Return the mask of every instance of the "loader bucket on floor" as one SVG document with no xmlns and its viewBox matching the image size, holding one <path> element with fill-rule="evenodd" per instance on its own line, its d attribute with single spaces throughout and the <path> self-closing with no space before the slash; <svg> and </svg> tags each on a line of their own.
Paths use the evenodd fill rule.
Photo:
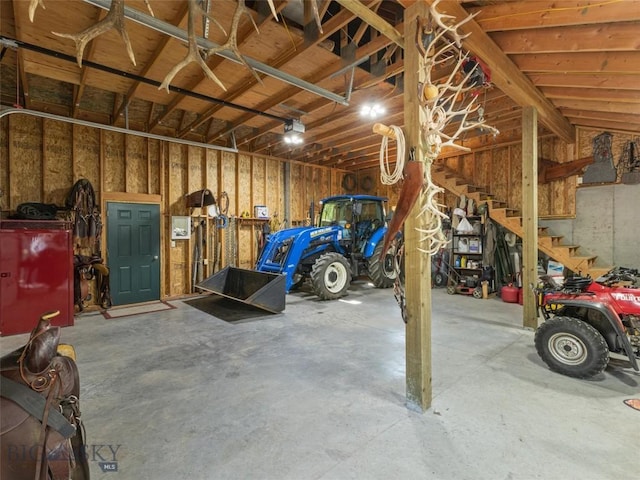
<svg viewBox="0 0 640 480">
<path fill-rule="evenodd" d="M 273 313 L 279 313 L 285 309 L 286 285 L 286 275 L 269 273 L 232 267 L 227 267 L 195 285 L 197 287 L 224 297 L 242 302 Z"/>
</svg>

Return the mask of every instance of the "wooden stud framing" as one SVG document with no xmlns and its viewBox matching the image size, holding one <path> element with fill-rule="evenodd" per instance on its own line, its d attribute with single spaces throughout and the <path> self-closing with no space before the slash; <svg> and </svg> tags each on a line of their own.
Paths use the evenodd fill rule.
<svg viewBox="0 0 640 480">
<path fill-rule="evenodd" d="M 537 230 L 538 218 L 538 167 L 537 112 L 534 106 L 523 107 L 522 126 L 522 220 L 524 234 L 523 243 L 523 263 L 522 267 L 523 275 L 523 288 L 529 293 L 529 285 L 537 285 L 538 234 Z M 537 319 L 535 301 L 533 294 L 524 295 L 523 324 L 525 328 L 537 329 Z"/>
<path fill-rule="evenodd" d="M 418 219 L 419 205 L 415 205 L 404 224 L 405 239 L 406 297 L 408 322 L 406 328 L 406 391 L 408 407 L 423 412 L 431 406 L 432 396 L 431 367 L 431 310 L 430 257 L 418 251 L 419 235 L 415 228 L 420 226 Z M 407 148 L 416 147 L 416 161 L 423 161 L 420 130 L 424 114 L 419 106 L 418 95 L 418 83 L 424 75 L 423 59 L 411 42 L 409 47 L 405 49 L 405 59 L 406 71 L 418 73 L 405 77 L 404 109 L 405 113 L 405 132 Z M 422 2 L 417 2 L 406 9 L 404 20 L 406 38 L 412 39 L 417 38 L 417 17 L 427 18 L 429 14 L 428 6 Z"/>
</svg>

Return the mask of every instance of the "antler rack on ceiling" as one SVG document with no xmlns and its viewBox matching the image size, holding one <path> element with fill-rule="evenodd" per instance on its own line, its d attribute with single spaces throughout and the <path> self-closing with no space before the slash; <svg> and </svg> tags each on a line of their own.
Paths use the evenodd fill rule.
<svg viewBox="0 0 640 480">
<path fill-rule="evenodd" d="M 347 98 L 265 64 L 247 56 L 243 56 L 246 64 L 256 71 L 264 74 L 344 106 L 350 105 Z M 188 42 L 189 38 L 188 32 L 180 28 L 124 5 L 124 17 L 159 32 L 180 40 Z M 205 50 L 214 50 L 221 45 L 204 38 L 197 37 L 198 46 Z M 113 0 L 84 0 L 85 2 L 106 10 L 110 9 Z M 242 63 L 231 49 L 214 52 L 219 55 L 228 60 L 238 63 Z"/>
</svg>

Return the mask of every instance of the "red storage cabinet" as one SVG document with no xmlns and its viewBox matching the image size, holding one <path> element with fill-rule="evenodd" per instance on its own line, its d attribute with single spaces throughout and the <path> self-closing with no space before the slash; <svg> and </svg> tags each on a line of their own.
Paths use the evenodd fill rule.
<svg viewBox="0 0 640 480">
<path fill-rule="evenodd" d="M 41 315 L 47 311 L 60 310 L 60 315 L 52 319 L 52 324 L 58 326 L 71 326 L 74 321 L 74 312 L 73 294 L 74 290 L 72 233 L 69 222 L 4 220 L 0 224 L 0 336 L 4 336 L 31 332 Z"/>
</svg>

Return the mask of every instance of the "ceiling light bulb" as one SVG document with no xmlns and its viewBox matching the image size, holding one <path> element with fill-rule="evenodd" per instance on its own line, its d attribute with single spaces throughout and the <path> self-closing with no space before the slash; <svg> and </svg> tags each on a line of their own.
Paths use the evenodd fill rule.
<svg viewBox="0 0 640 480">
<path fill-rule="evenodd" d="M 385 108 L 379 104 L 366 104 L 361 107 L 360 112 L 361 116 L 373 119 L 377 118 L 382 115 L 386 112 Z"/>
</svg>

